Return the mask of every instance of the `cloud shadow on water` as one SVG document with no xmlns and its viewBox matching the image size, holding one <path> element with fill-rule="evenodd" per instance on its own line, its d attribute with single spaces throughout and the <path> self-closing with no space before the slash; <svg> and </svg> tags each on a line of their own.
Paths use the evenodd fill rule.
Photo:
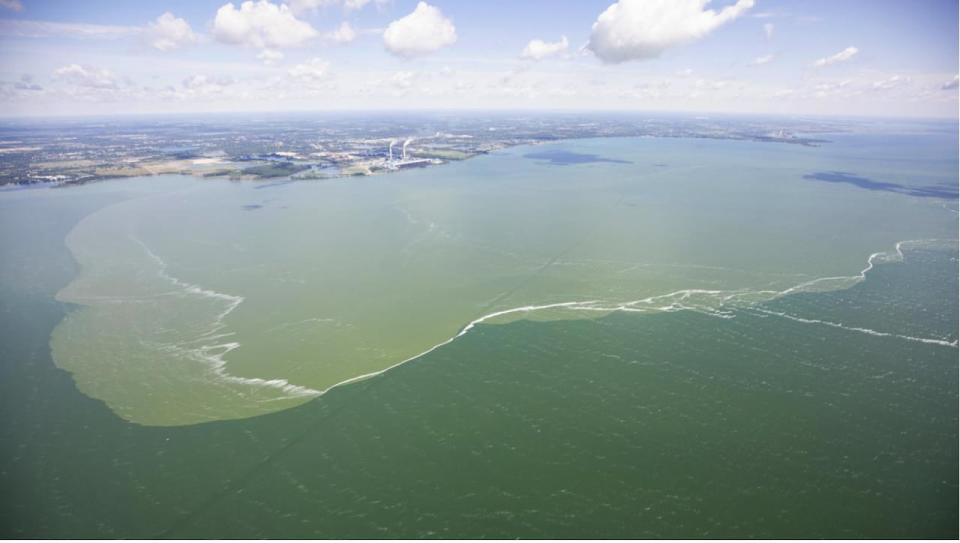
<svg viewBox="0 0 960 543">
<path fill-rule="evenodd" d="M 545 161 L 551 165 L 556 165 L 560 166 L 602 162 L 624 164 L 632 164 L 632 162 L 623 160 L 606 158 L 592 154 L 577 153 L 568 151 L 558 150 L 545 150 L 525 154 L 523 158 Z"/>
<path fill-rule="evenodd" d="M 956 188 L 948 185 L 936 186 L 911 186 L 888 182 L 877 181 L 848 172 L 838 171 L 825 171 L 803 175 L 804 179 L 834 183 L 847 184 L 868 190 L 890 192 L 919 197 L 947 199 L 958 199 L 958 193 Z"/>
</svg>

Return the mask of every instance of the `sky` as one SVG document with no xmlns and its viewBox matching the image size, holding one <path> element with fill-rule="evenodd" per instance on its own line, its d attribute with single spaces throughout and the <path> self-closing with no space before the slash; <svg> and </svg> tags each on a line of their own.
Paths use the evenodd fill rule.
<svg viewBox="0 0 960 543">
<path fill-rule="evenodd" d="M 303 0 L 208 1 L 0 0 L 0 116 L 137 114 L 246 111 L 432 110 L 445 109 L 601 110 L 958 118 L 958 2 L 954 0 Z"/>
</svg>

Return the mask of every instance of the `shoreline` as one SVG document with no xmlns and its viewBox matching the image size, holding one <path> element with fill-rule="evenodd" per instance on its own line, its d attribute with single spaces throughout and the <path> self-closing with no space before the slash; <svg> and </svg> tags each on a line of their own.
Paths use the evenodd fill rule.
<svg viewBox="0 0 960 543">
<path fill-rule="evenodd" d="M 340 168 L 340 173 L 324 177 L 296 177 L 301 171 L 310 171 L 311 165 L 291 174 L 264 177 L 251 174 L 243 174 L 243 168 L 233 171 L 219 171 L 208 173 L 190 170 L 152 172 L 148 171 L 125 174 L 100 175 L 76 180 L 58 181 L 40 181 L 28 183 L 13 182 L 0 184 L 0 192 L 8 190 L 25 190 L 33 188 L 66 188 L 100 182 L 163 175 L 181 175 L 194 177 L 199 180 L 214 179 L 225 179 L 232 182 L 323 181 L 357 177 L 370 177 L 401 172 L 408 168 L 382 168 L 372 169 L 361 161 L 359 163 Z M 831 143 L 831 140 L 810 137 L 782 138 L 759 136 L 729 136 L 685 134 L 674 135 L 670 134 L 655 135 L 637 134 L 612 134 L 608 135 L 591 135 L 512 142 L 481 150 L 460 159 L 435 159 L 441 162 L 419 165 L 414 168 L 426 168 L 442 166 L 452 162 L 464 162 L 480 156 L 490 155 L 502 150 L 525 146 L 538 146 L 556 143 L 597 139 L 682 139 L 790 144 L 816 148 Z M 343 173 L 343 169 L 366 167 L 366 172 Z M 208 160 L 208 157 L 198 157 L 196 161 Z M 422 159 L 414 153 L 413 159 Z M 422 160 L 435 160 L 431 156 Z M 284 163 L 296 165 L 295 161 Z M 259 162 L 270 162 L 265 159 Z M 238 161 L 234 164 L 248 161 Z"/>
</svg>

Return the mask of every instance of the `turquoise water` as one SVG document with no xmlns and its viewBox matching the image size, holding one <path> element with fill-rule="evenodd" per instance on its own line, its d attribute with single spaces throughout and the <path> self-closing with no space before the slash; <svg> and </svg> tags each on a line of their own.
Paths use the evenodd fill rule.
<svg viewBox="0 0 960 543">
<path fill-rule="evenodd" d="M 2 535 L 37 537 L 957 537 L 957 203 L 802 179 L 812 171 L 843 171 L 917 187 L 956 179 L 956 147 L 947 137 L 928 141 L 864 135 L 841 137 L 824 148 L 675 140 L 594 140 L 559 144 L 565 151 L 626 161 L 551 166 L 523 158 L 528 148 L 435 169 L 329 185 L 288 184 L 269 188 L 177 178 L 105 183 L 67 190 L 21 191 L 0 198 L 2 334 Z M 454 341 L 384 374 L 257 414 L 264 398 L 214 399 L 213 418 L 231 418 L 228 408 L 250 409 L 235 420 L 191 424 L 180 416 L 205 406 L 209 381 L 187 379 L 189 394 L 178 395 L 166 375 L 112 361 L 115 371 L 63 373 L 57 349 L 109 353 L 167 322 L 165 334 L 177 334 L 183 311 L 144 295 L 161 282 L 127 235 L 131 224 L 140 241 L 167 263 L 167 274 L 196 287 L 242 298 L 227 324 L 240 343 L 260 350 L 258 330 L 315 317 L 316 301 L 355 281 L 367 288 L 325 308 L 366 307 L 384 321 L 358 321 L 340 337 L 403 353 L 408 337 L 455 316 L 444 328 L 424 334 L 427 343 L 445 341 L 476 317 L 527 304 L 600 300 L 602 311 L 566 309 L 514 313 L 477 324 Z M 307 387 L 327 371 L 295 370 L 323 351 L 312 334 L 292 326 L 285 355 L 298 363 L 226 355 L 225 371 L 245 379 L 282 379 Z M 62 304 L 78 281 L 109 284 L 120 316 L 95 303 Z M 115 391 L 139 380 L 160 392 L 128 405 Z M 82 250 L 121 256 L 102 271 L 88 269 Z M 57 338 L 72 321 L 93 326 L 96 337 Z M 355 254 L 354 267 L 325 267 L 323 254 Z M 683 294 L 625 311 L 610 307 L 682 290 Z M 397 341 L 358 333 L 400 323 Z M 135 408 L 166 413 L 172 418 L 143 426 Z M 134 297 L 160 317 L 148 322 L 127 307 Z M 208 311 L 199 297 L 184 316 L 206 323 Z M 346 282 L 331 290 L 309 279 L 338 273 Z M 356 300 L 399 290 L 405 295 L 364 305 Z M 290 260 L 309 241 L 319 255 Z M 100 233 L 97 244 L 85 245 L 83 227 Z M 688 289 L 734 292 L 739 296 L 694 293 Z M 277 239 L 278 232 L 302 232 L 295 240 Z M 472 272 L 458 283 L 443 283 L 463 271 Z M 611 177 L 617 172 L 638 172 L 627 180 Z M 458 297 L 479 301 L 457 308 Z M 121 324 L 143 326 L 131 335 Z M 177 304 L 195 302 L 176 293 Z"/>
</svg>

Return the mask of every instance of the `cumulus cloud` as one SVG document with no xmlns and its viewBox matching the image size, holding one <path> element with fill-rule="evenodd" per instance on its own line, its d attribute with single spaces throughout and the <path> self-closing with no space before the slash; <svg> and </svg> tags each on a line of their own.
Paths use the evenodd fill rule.
<svg viewBox="0 0 960 543">
<path fill-rule="evenodd" d="M 239 9 L 232 3 L 225 4 L 217 11 L 213 26 L 213 34 L 216 39 L 224 43 L 267 49 L 274 49 L 298 46 L 318 36 L 318 32 L 308 23 L 297 18 L 286 4 L 274 4 L 267 0 L 248 1 L 242 3 Z"/>
<path fill-rule="evenodd" d="M 754 60 L 750 62 L 750 65 L 757 66 L 767 64 L 774 60 L 775 56 L 772 54 L 768 54 L 763 56 L 755 58 Z"/>
<path fill-rule="evenodd" d="M 942 84 L 941 87 L 942 90 L 951 90 L 958 89 L 958 86 L 960 86 L 960 76 L 956 75 L 949 81 Z"/>
<path fill-rule="evenodd" d="M 567 50 L 569 44 L 566 36 L 562 36 L 560 40 L 556 42 L 546 42 L 539 39 L 535 39 L 529 42 L 521 54 L 522 58 L 538 61 L 544 58 L 558 54 Z"/>
<path fill-rule="evenodd" d="M 333 31 L 329 32 L 324 35 L 324 38 L 335 43 L 342 44 L 350 43 L 356 39 L 357 35 L 356 30 L 351 26 L 349 22 L 344 21 L 338 28 Z"/>
<path fill-rule="evenodd" d="M 303 82 L 315 82 L 323 79 L 328 75 L 329 63 L 320 58 L 313 58 L 304 63 L 296 65 L 289 70 L 288 74 L 293 78 Z"/>
<path fill-rule="evenodd" d="M 154 21 L 147 25 L 146 36 L 151 46 L 161 51 L 168 51 L 196 43 L 198 39 L 196 35 L 192 30 L 188 22 L 181 18 L 177 18 L 171 12 L 165 12 Z"/>
<path fill-rule="evenodd" d="M 72 64 L 61 67 L 54 71 L 54 76 L 60 80 L 74 85 L 78 87 L 97 89 L 115 89 L 119 87 L 119 82 L 116 76 L 108 70 L 78 65 L 80 64 Z"/>
<path fill-rule="evenodd" d="M 454 24 L 437 8 L 421 1 L 412 13 L 390 23 L 383 35 L 384 43 L 388 51 L 396 55 L 408 58 L 428 54 L 456 42 L 457 38 Z"/>
<path fill-rule="evenodd" d="M 718 27 L 739 17 L 754 5 L 754 0 L 739 0 L 734 4 L 717 11 L 704 9 L 709 0 L 620 0 L 607 8 L 594 23 L 589 41 L 586 47 L 604 62 L 612 63 L 655 58 L 667 48 L 701 39 Z"/>
<path fill-rule="evenodd" d="M 833 55 L 821 58 L 817 60 L 812 65 L 817 68 L 828 66 L 834 64 L 848 61 L 856 55 L 860 51 L 855 47 L 851 46 Z"/>
<path fill-rule="evenodd" d="M 763 28 L 765 35 L 768 40 L 772 39 L 774 32 L 775 28 L 773 23 L 764 23 Z"/>
<path fill-rule="evenodd" d="M 3 8 L 18 12 L 22 11 L 23 7 L 20 0 L 0 0 L 0 8 Z"/>
</svg>

